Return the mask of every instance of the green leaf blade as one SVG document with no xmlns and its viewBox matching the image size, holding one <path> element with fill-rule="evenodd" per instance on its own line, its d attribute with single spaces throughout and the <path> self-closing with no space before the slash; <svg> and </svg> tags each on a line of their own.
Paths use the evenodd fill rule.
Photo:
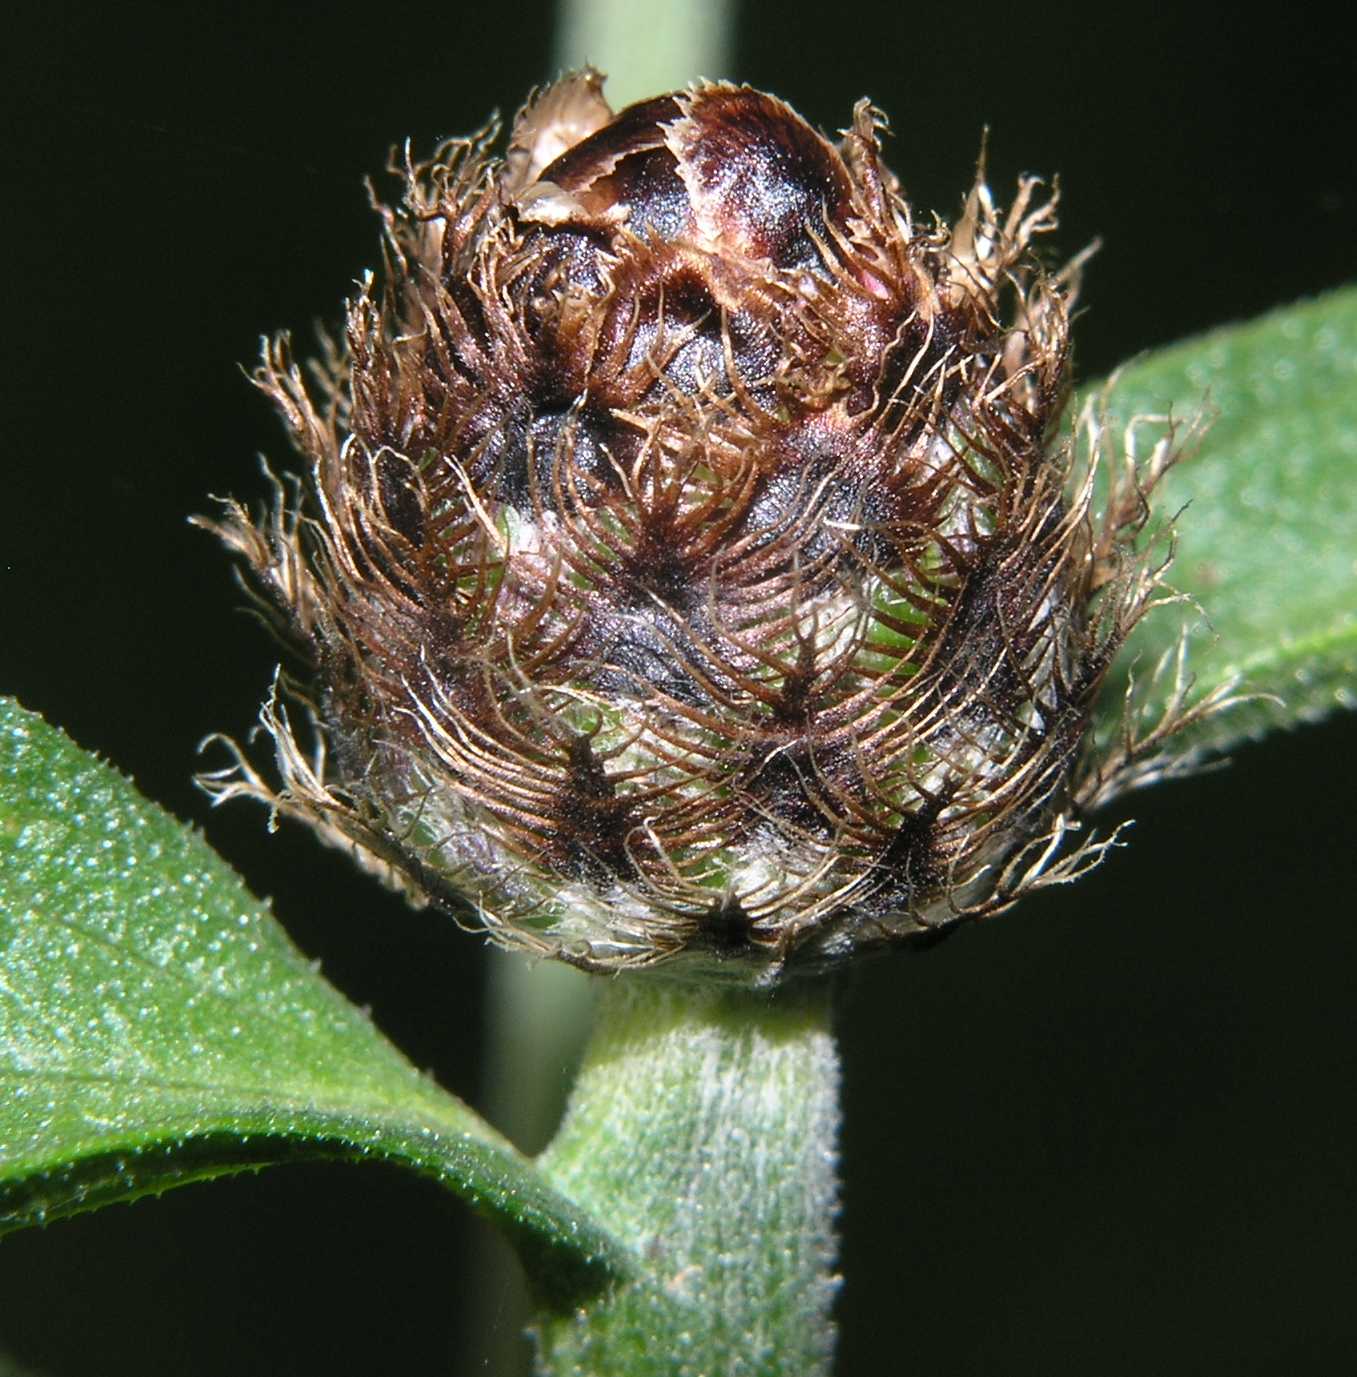
<svg viewBox="0 0 1357 1377">
<path fill-rule="evenodd" d="M 1175 558 L 1167 582 L 1192 600 L 1183 608 L 1155 612 L 1136 629 L 1104 701 L 1105 720 L 1115 714 L 1132 664 L 1139 679 L 1188 631 L 1188 665 L 1200 694 L 1235 680 L 1253 701 L 1207 720 L 1190 733 L 1190 744 L 1219 749 L 1278 726 L 1316 719 L 1337 708 L 1357 706 L 1357 289 L 1347 289 L 1160 351 L 1123 369 L 1106 388 L 1109 446 L 1115 454 L 1121 432 L 1137 417 L 1170 417 L 1180 426 L 1205 412 L 1210 424 L 1197 448 L 1167 474 L 1154 500 L 1158 512 L 1177 513 Z M 1136 447 L 1143 453 L 1169 428 L 1163 419 L 1136 423 Z M 1170 690 L 1166 679 L 1150 689 L 1146 706 L 1156 711 Z"/>
<path fill-rule="evenodd" d="M 269 1162 L 306 1158 L 385 1159 L 434 1177 L 511 1231 L 531 1268 L 536 1260 L 583 1286 L 617 1270 L 622 1254 L 494 1130 L 406 1062 L 364 1015 L 325 982 L 207 844 L 137 794 L 127 781 L 10 700 L 0 699 L 0 1232 Z"/>
</svg>

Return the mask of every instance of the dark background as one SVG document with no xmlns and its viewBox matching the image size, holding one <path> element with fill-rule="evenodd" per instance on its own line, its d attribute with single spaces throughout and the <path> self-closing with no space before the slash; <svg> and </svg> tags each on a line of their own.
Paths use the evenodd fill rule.
<svg viewBox="0 0 1357 1377">
<path fill-rule="evenodd" d="M 360 183 L 397 139 L 470 131 L 497 105 L 508 113 L 549 68 L 550 13 L 544 6 L 133 4 L 59 4 L 8 12 L 0 87 L 4 318 L 0 334 L 0 686 L 121 766 L 153 798 L 202 827 L 339 985 L 449 1088 L 484 1104 L 478 1070 L 487 954 L 444 919 L 410 913 L 297 832 L 268 837 L 256 809 L 210 811 L 188 780 L 202 735 L 247 730 L 274 664 L 270 643 L 243 615 L 222 553 L 184 522 L 213 492 L 262 497 L 255 454 L 286 455 L 280 428 L 241 376 L 262 332 L 336 317 L 349 282 L 375 259 L 375 229 Z M 1134 843 L 1087 882 L 916 957 L 883 960 L 849 980 L 841 1003 L 847 1098 L 841 1373 L 1296 1373 L 1348 1369 L 1357 1339 L 1357 1052 L 1352 803 L 1357 724 L 1351 717 L 1239 751 L 1232 768 L 1136 798 Z M 1065 192 L 1063 247 L 1106 241 L 1088 275 L 1078 361 L 1091 377 L 1137 351 L 1328 288 L 1354 276 L 1354 71 L 1349 47 L 1315 24 L 1150 13 L 1148 7 L 1020 6 L 784 3 L 743 10 L 734 74 L 783 94 L 819 125 L 840 128 L 865 92 L 893 117 L 892 161 L 916 204 L 951 214 L 968 184 L 984 124 L 991 125 L 991 184 L 1005 196 L 1018 171 L 1060 172 Z M 472 1371 L 462 1320 L 478 1229 L 460 1203 L 391 1170 L 315 1166 L 204 1186 L 0 1241 L 0 1345 L 51 1374 Z"/>
</svg>

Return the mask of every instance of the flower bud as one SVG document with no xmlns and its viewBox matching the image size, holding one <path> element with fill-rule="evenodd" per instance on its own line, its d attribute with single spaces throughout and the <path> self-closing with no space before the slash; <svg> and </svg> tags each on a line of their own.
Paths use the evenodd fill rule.
<svg viewBox="0 0 1357 1377">
<path fill-rule="evenodd" d="M 312 470 L 306 495 L 257 524 L 235 503 L 217 529 L 243 557 L 309 663 L 320 747 L 308 757 L 275 700 L 265 710 L 283 779 L 274 789 L 242 759 L 213 785 L 302 817 L 414 893 L 474 917 L 496 940 L 599 970 L 675 961 L 761 983 L 1001 908 L 1040 880 L 1073 873 L 1088 857 L 1052 861 L 1086 774 L 1083 751 L 1095 692 L 1154 578 L 1123 556 L 1145 513 L 1136 500 L 1094 529 L 1086 480 L 1072 486 L 1057 427 L 1067 390 L 1073 272 L 1047 274 L 1031 245 L 1055 220 L 1029 179 L 1003 216 L 979 177 L 955 226 L 916 217 L 881 158 L 882 118 L 864 101 L 836 145 L 769 94 L 706 83 L 611 113 L 591 71 L 546 90 L 517 119 L 504 158 L 491 156 L 493 133 L 443 144 L 426 163 L 403 157 L 404 199 L 385 220 L 385 269 L 348 306 L 344 348 L 308 384 L 281 340 L 268 344 L 258 376 Z"/>
</svg>

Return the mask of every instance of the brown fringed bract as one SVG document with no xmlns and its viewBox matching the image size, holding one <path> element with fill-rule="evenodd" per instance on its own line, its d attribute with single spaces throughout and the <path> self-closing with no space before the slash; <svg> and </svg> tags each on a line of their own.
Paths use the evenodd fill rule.
<svg viewBox="0 0 1357 1377">
<path fill-rule="evenodd" d="M 1107 843 L 1062 847 L 1080 798 L 1108 791 L 1084 746 L 1095 691 L 1157 578 L 1133 552 L 1154 471 L 1118 474 L 1098 523 L 1089 516 L 1093 474 L 1074 475 L 1055 429 L 1068 391 L 1069 317 L 1076 273 L 1046 273 L 1031 245 L 1055 220 L 1030 179 L 1002 215 L 979 176 L 955 225 L 918 220 L 881 158 L 882 118 L 864 101 L 834 144 L 769 94 L 704 83 L 611 113 L 598 74 L 584 71 L 541 93 L 517 119 L 504 157 L 492 156 L 493 131 L 399 163 L 405 195 L 384 219 L 384 267 L 348 306 L 345 342 L 306 382 L 282 339 L 268 345 L 257 376 L 312 470 L 308 487 L 257 524 L 234 502 L 215 528 L 241 556 L 309 664 L 317 746 L 302 749 L 277 694 L 264 709 L 282 780 L 270 785 L 242 756 L 210 785 L 222 797 L 246 792 L 308 822 L 412 893 L 473 916 L 496 940 L 599 970 L 671 962 L 763 983 L 1003 907 L 1029 887 L 1078 873 Z"/>
</svg>

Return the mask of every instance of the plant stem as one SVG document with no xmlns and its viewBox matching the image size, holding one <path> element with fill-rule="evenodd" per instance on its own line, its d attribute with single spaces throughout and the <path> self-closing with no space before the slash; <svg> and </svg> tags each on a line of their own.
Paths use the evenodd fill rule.
<svg viewBox="0 0 1357 1377">
<path fill-rule="evenodd" d="M 659 0 L 650 4 L 638 4 L 633 0 L 560 0 L 555 52 L 562 71 L 591 63 L 608 75 L 607 95 L 615 108 L 686 84 L 696 77 L 720 78 L 730 74 L 735 22 L 735 0 Z"/>
<path fill-rule="evenodd" d="M 535 1156 L 548 1143 L 559 1125 L 571 1081 L 591 1029 L 596 982 L 585 973 L 556 961 L 528 962 L 517 954 L 492 949 L 488 954 L 487 1031 L 481 1102 L 487 1118 L 524 1153 Z M 488 1227 L 478 1233 L 462 1296 L 466 1348 L 456 1371 L 494 1373 L 501 1377 L 524 1377 L 531 1363 L 522 1332 L 531 1312 L 526 1280 L 510 1243 L 500 1234 Z"/>
<path fill-rule="evenodd" d="M 644 977 L 615 979 L 603 991 L 595 1030 L 563 1126 L 539 1163 L 550 1181 L 589 1210 L 641 1259 L 645 1275 L 568 1314 L 545 1312 L 537 1321 L 540 1371 L 552 1377 L 747 1375 L 809 1377 L 828 1374 L 832 1356 L 835 1239 L 838 1058 L 829 1027 L 829 996 L 823 987 L 792 990 L 773 999 L 744 991 L 710 990 Z"/>
</svg>

